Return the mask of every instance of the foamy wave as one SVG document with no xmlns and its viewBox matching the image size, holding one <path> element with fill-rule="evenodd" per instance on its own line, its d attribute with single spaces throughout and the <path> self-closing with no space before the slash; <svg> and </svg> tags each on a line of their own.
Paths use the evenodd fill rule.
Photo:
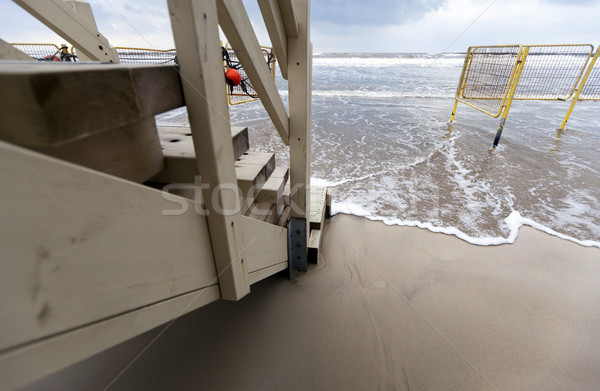
<svg viewBox="0 0 600 391">
<path fill-rule="evenodd" d="M 454 92 L 450 92 L 447 94 L 442 94 L 438 92 L 422 92 L 413 90 L 409 91 L 358 90 L 312 90 L 312 96 L 331 98 L 381 98 L 385 99 L 402 98 L 442 99 L 454 98 Z M 278 90 L 281 96 L 288 96 L 288 90 Z"/>
<path fill-rule="evenodd" d="M 559 233 L 548 227 L 527 218 L 522 217 L 518 211 L 513 211 L 504 220 L 510 230 L 508 237 L 474 237 L 467 234 L 454 227 L 438 227 L 430 223 L 383 217 L 372 214 L 370 211 L 360 205 L 349 202 L 340 202 L 332 201 L 331 214 L 348 214 L 366 218 L 375 221 L 381 221 L 387 225 L 393 225 L 423 228 L 435 233 L 442 233 L 448 235 L 452 235 L 471 244 L 482 246 L 490 246 L 514 243 L 518 235 L 519 230 L 522 226 L 526 225 L 543 232 L 561 239 L 570 241 L 586 247 L 595 247 L 600 248 L 600 242 L 589 240 L 580 240 L 564 234 Z"/>
<path fill-rule="evenodd" d="M 407 65 L 428 67 L 432 66 L 441 67 L 447 67 L 462 66 L 465 58 L 450 58 L 442 57 L 434 58 L 402 57 L 334 57 L 332 58 L 313 58 L 313 66 L 318 67 L 322 66 L 331 67 L 390 67 Z"/>
<path fill-rule="evenodd" d="M 312 94 L 313 96 L 328 97 L 337 97 L 360 98 L 387 98 L 385 99 L 394 98 L 427 98 L 431 99 L 436 98 L 440 99 L 451 98 L 453 97 L 453 93 L 443 94 L 433 92 L 431 93 L 415 91 L 384 91 L 362 90 L 354 90 L 350 91 L 346 90 L 313 90 Z"/>
</svg>

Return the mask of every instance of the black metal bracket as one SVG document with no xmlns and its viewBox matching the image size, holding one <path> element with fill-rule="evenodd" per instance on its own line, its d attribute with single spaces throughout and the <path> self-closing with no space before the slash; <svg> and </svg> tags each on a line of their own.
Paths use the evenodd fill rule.
<svg viewBox="0 0 600 391">
<path fill-rule="evenodd" d="M 308 270 L 307 247 L 307 223 L 305 218 L 291 218 L 288 223 L 287 230 L 288 228 L 288 278 L 292 280 L 293 271 L 297 270 L 305 272 Z"/>
</svg>

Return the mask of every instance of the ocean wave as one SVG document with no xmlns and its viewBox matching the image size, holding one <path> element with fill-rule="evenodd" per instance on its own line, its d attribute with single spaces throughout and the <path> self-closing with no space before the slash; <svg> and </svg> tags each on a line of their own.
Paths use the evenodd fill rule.
<svg viewBox="0 0 600 391">
<path fill-rule="evenodd" d="M 441 67 L 461 67 L 464 62 L 464 57 L 409 57 L 403 56 L 401 57 L 321 57 L 313 58 L 313 66 L 318 67 L 367 67 L 371 68 L 384 67 L 404 66 L 406 65 L 413 66 L 432 67 L 430 66 Z"/>
<path fill-rule="evenodd" d="M 312 90 L 312 97 L 328 97 L 335 98 L 339 97 L 344 98 L 382 98 L 386 99 L 395 98 L 410 98 L 433 99 L 450 99 L 454 98 L 454 92 L 445 94 L 438 91 L 434 91 L 430 92 L 410 90 L 406 91 L 372 90 Z M 280 95 L 285 96 L 289 95 L 287 90 L 279 90 Z"/>
<path fill-rule="evenodd" d="M 439 227 L 427 222 L 415 221 L 384 217 L 376 215 L 360 205 L 345 201 L 341 202 L 333 201 L 331 207 L 331 215 L 342 214 L 353 215 L 366 218 L 373 221 L 380 221 L 387 225 L 393 225 L 411 227 L 416 227 L 428 230 L 435 233 L 441 233 L 454 236 L 471 244 L 482 246 L 492 246 L 506 244 L 511 244 L 516 241 L 520 228 L 525 225 L 529 226 L 535 229 L 564 240 L 567 240 L 586 247 L 595 247 L 600 248 L 600 242 L 589 240 L 581 240 L 558 232 L 544 225 L 524 217 L 517 211 L 514 210 L 503 220 L 509 228 L 510 234 L 506 237 L 474 237 L 467 234 L 454 227 Z"/>
</svg>

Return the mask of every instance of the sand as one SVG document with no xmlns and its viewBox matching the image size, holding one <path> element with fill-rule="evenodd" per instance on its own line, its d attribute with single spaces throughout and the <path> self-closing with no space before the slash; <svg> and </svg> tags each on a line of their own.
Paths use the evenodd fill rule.
<svg viewBox="0 0 600 391">
<path fill-rule="evenodd" d="M 600 249 L 582 247 L 524 226 L 515 244 L 481 248 L 452 237 L 416 228 L 389 226 L 357 217 L 336 215 L 326 227 L 319 262 L 306 273 L 298 273 L 291 282 L 278 275 L 252 286 L 252 293 L 239 302 L 215 302 L 177 320 L 114 383 L 110 383 L 163 329 L 156 329 L 34 384 L 30 389 L 99 389 L 124 390 L 136 389 L 253 390 L 589 390 L 600 388 Z"/>
</svg>

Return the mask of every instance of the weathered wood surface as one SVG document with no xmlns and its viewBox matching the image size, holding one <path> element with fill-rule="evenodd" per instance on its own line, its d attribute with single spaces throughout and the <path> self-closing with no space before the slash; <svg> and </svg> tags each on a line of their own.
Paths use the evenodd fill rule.
<svg viewBox="0 0 600 391">
<path fill-rule="evenodd" d="M 310 229 L 320 229 L 321 225 L 325 218 L 325 214 L 327 199 L 327 188 L 323 187 L 313 186 L 310 191 L 311 206 L 310 215 Z"/>
<path fill-rule="evenodd" d="M 319 249 L 321 241 L 321 230 L 319 229 L 312 229 L 311 231 L 308 245 L 309 249 Z"/>
<path fill-rule="evenodd" d="M 278 263 L 274 265 L 249 273 L 248 279 L 251 285 L 273 275 L 281 271 L 288 269 L 288 261 L 283 261 L 285 262 Z"/>
<path fill-rule="evenodd" d="M 288 37 L 297 38 L 299 34 L 298 19 L 297 21 L 296 12 L 294 6 L 295 1 L 291 0 L 278 0 L 282 17 L 286 31 Z"/>
<path fill-rule="evenodd" d="M 18 64 L 0 64 L 0 102 L 0 140 L 31 148 L 54 146 L 98 132 L 123 126 L 184 105 L 180 80 L 176 67 L 164 65 L 139 65 L 47 64 L 29 63 Z"/>
<path fill-rule="evenodd" d="M 287 229 L 279 226 L 254 219 L 246 216 L 242 216 L 242 229 L 249 234 L 248 236 L 249 240 L 246 245 L 247 247 L 244 253 L 244 259 L 246 260 L 248 273 L 252 273 L 258 270 L 272 266 L 279 263 L 287 261 Z"/>
<path fill-rule="evenodd" d="M 164 170 L 164 162 L 162 150 L 158 135 L 154 118 L 148 118 L 133 123 L 73 140 L 56 146 L 37 148 L 39 152 L 76 164 L 135 182 L 142 183 Z"/>
<path fill-rule="evenodd" d="M 165 165 L 164 170 L 154 177 L 151 181 L 166 183 L 194 183 L 194 179 L 198 172 L 195 153 L 190 128 L 186 127 L 163 126 L 159 126 L 158 131 L 164 157 Z M 232 142 L 234 150 L 234 158 L 237 159 L 247 152 L 249 147 L 248 132 L 248 127 L 231 126 Z"/>
<path fill-rule="evenodd" d="M 235 52 L 267 112 L 284 143 L 288 145 L 290 135 L 288 115 L 266 62 L 248 16 L 241 0 L 217 0 L 219 23 L 231 46 Z"/>
<path fill-rule="evenodd" d="M 289 206 L 283 205 L 283 208 L 278 221 L 277 221 L 276 225 L 283 227 L 287 227 L 287 223 L 290 217 L 291 213 L 291 209 Z"/>
<path fill-rule="evenodd" d="M 167 201 L 161 192 L 4 143 L 0 142 L 0 215 L 1 226 L 0 245 L 2 251 L 0 281 L 0 350 L 7 349 L 138 308 L 214 284 L 217 275 L 205 216 L 195 212 L 193 202 L 173 196 L 177 202 Z"/>
<path fill-rule="evenodd" d="M 242 196 L 254 198 L 258 195 L 264 184 L 269 178 L 275 168 L 275 161 L 274 154 L 268 153 L 253 152 L 242 155 L 241 159 L 235 162 L 235 169 L 238 185 Z"/>
<path fill-rule="evenodd" d="M 290 203 L 294 205 L 292 209 L 292 218 L 306 218 L 308 222 L 310 207 L 310 200 L 308 196 L 308 184 L 310 180 L 311 142 L 311 125 L 310 121 L 311 103 L 311 76 L 310 27 L 309 21 L 310 9 L 308 0 L 296 0 L 292 3 L 298 26 L 298 38 L 288 38 L 289 90 L 290 132 L 290 185 L 292 190 Z M 310 230 L 307 225 L 307 235 Z M 280 5 L 288 2 L 282 1 Z"/>
<path fill-rule="evenodd" d="M 209 213 L 207 217 L 215 262 L 217 268 L 222 299 L 238 300 L 250 292 L 246 267 L 241 261 L 244 239 L 243 234 L 238 228 L 242 217 L 239 211 L 239 194 L 236 184 L 236 175 L 227 100 L 223 80 L 223 69 L 219 39 L 217 5 L 215 0 L 194 1 L 190 0 L 167 0 L 180 69 L 184 94 L 196 156 L 198 173 L 201 177 L 202 183 L 209 185 L 203 191 L 203 198 L 206 209 Z"/>
<path fill-rule="evenodd" d="M 78 328 L 4 353 L 0 353 L 0 389 L 15 389 L 35 381 L 118 344 L 178 317 L 219 299 L 220 295 L 218 284 L 194 291 L 129 312 Z M 265 278 L 258 274 L 251 274 L 248 279 L 255 280 L 259 277 Z"/>
<path fill-rule="evenodd" d="M 269 202 L 275 204 L 282 203 L 283 192 L 289 176 L 289 169 L 282 167 L 275 167 L 269 178 L 262 187 L 259 193 L 255 199 L 259 202 Z"/>
</svg>

